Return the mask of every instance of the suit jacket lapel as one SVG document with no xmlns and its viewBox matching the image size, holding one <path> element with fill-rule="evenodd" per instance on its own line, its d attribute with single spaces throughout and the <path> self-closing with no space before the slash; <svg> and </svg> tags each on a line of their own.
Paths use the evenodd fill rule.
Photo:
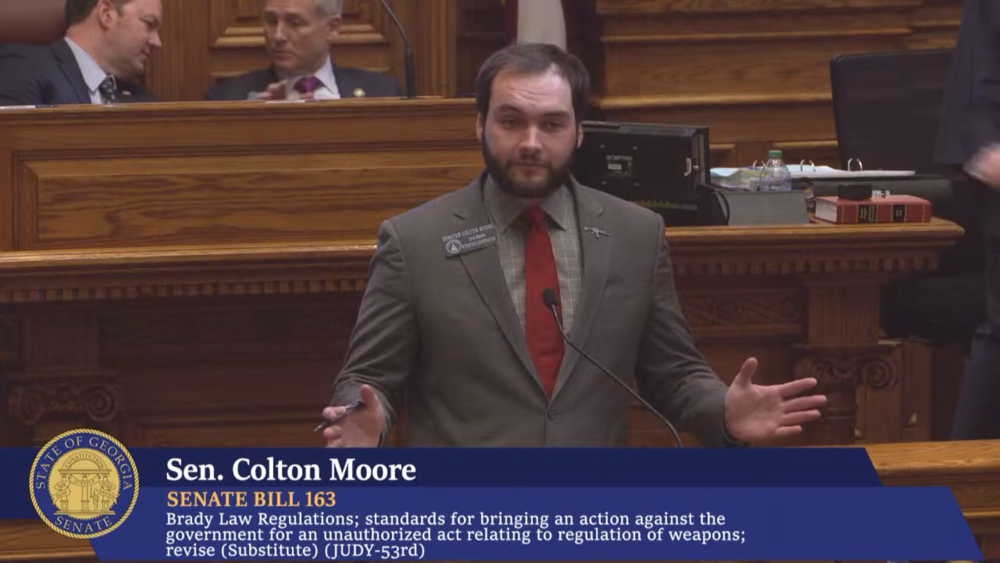
<svg viewBox="0 0 1000 563">
<path fill-rule="evenodd" d="M 245 82 L 241 87 L 248 88 L 248 92 L 241 93 L 244 97 L 249 99 L 251 94 L 259 94 L 265 92 L 269 86 L 281 80 L 277 73 L 272 66 L 258 71 L 251 74 L 248 79 L 249 85 Z"/>
<path fill-rule="evenodd" d="M 91 104 L 90 92 L 74 55 L 68 44 L 63 39 L 52 46 L 53 53 L 59 64 L 60 68 L 73 88 L 79 103 L 86 104 Z"/>
<path fill-rule="evenodd" d="M 280 79 L 273 67 L 269 67 L 269 68 L 260 73 L 254 78 L 255 82 L 255 90 L 262 92 L 266 90 L 270 85 L 279 81 Z"/>
<path fill-rule="evenodd" d="M 603 207 L 598 200 L 574 182 L 574 192 L 576 200 L 578 227 L 580 232 L 581 254 L 583 277 L 580 298 L 577 302 L 570 338 L 577 347 L 586 350 L 585 345 L 590 331 L 600 307 L 609 273 L 614 240 L 612 227 Z M 580 357 L 579 353 L 567 346 L 564 358 L 553 394 L 553 400 L 573 374 Z"/>
<path fill-rule="evenodd" d="M 341 98 L 363 98 L 367 96 L 366 92 L 361 84 L 351 79 L 350 73 L 346 73 L 341 70 L 333 63 L 332 67 L 338 90 Z"/>
<path fill-rule="evenodd" d="M 509 293 L 499 256 L 499 249 L 496 244 L 482 249 L 462 254 L 458 258 L 462 263 L 476 288 L 523 367 L 532 375 L 540 390 L 544 392 L 541 382 L 527 347 L 525 336 Z M 485 176 L 481 175 L 475 182 L 464 189 L 466 196 L 454 212 L 455 217 L 459 219 L 459 230 L 493 223 L 482 200 L 481 183 Z"/>
</svg>

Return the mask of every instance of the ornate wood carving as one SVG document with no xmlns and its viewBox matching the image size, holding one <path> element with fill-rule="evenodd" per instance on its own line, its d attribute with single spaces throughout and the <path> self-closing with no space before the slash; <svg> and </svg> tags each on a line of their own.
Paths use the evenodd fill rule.
<svg viewBox="0 0 1000 563">
<path fill-rule="evenodd" d="M 201 299 L 176 300 L 173 306 L 111 311 L 102 316 L 102 331 L 105 362 L 119 368 L 191 369 L 184 366 L 219 365 L 244 366 L 248 364 L 291 361 L 333 364 L 341 361 L 360 302 L 360 292 L 344 296 L 337 295 L 293 300 L 264 297 L 232 299 L 218 303 L 207 303 Z"/>
<path fill-rule="evenodd" d="M 90 423 L 101 425 L 113 421 L 119 414 L 122 403 L 121 391 L 114 377 L 110 376 L 98 377 L 91 376 L 43 375 L 34 374 L 30 377 L 24 375 L 11 378 L 8 394 L 8 413 L 16 421 L 27 426 L 33 426 L 49 418 L 81 418 Z"/>
<path fill-rule="evenodd" d="M 818 382 L 816 392 L 826 394 L 829 403 L 823 408 L 823 423 L 806 427 L 808 432 L 817 443 L 831 443 L 838 444 L 853 443 L 857 430 L 856 424 L 858 407 L 856 398 L 858 386 L 865 386 L 872 391 L 885 391 L 894 389 L 901 382 L 898 367 L 889 355 L 890 347 L 884 353 L 870 346 L 866 349 L 842 350 L 811 350 L 795 363 L 794 374 L 796 379 L 815 378 Z"/>
<path fill-rule="evenodd" d="M 340 245 L 262 246 L 250 245 L 210 248 L 167 249 L 156 251 L 109 251 L 102 253 L 79 251 L 52 253 L 20 253 L 0 256 L 0 264 L 6 260 L 8 278 L 0 265 L 0 278 L 11 283 L 0 286 L 0 302 L 20 303 L 33 302 L 79 302 L 201 297 L 206 298 L 354 293 L 363 291 L 367 277 L 367 270 L 374 248 L 371 244 L 359 245 Z"/>
<path fill-rule="evenodd" d="M 800 335 L 804 314 L 802 296 L 793 292 L 784 291 L 766 292 L 732 292 L 688 292 L 683 295 L 681 303 L 686 319 L 696 334 L 716 336 L 745 334 L 763 330 L 774 336 L 784 333 L 793 336 Z"/>
<path fill-rule="evenodd" d="M 8 290 L 0 290 L 0 302 L 4 303 L 106 301 L 115 300 L 132 300 L 156 298 L 218 297 L 264 295 L 301 295 L 313 293 L 356 293 L 364 290 L 365 279 L 318 279 L 313 281 L 283 282 L 264 281 L 187 283 L 165 283 L 110 285 L 104 287 L 86 288 L 64 287 L 60 288 Z"/>
<path fill-rule="evenodd" d="M 213 447 L 221 442 L 232 446 L 243 445 L 257 447 L 286 447 L 290 444 L 314 445 L 319 447 L 325 444 L 319 435 L 308 436 L 317 422 L 319 411 L 314 410 L 282 411 L 270 410 L 257 414 L 244 413 L 236 414 L 228 413 L 160 416 L 152 415 L 139 417 L 130 431 L 135 441 L 153 447 Z M 266 435 L 247 436 L 247 428 L 267 426 Z M 303 437 L 312 438 L 309 442 L 304 441 Z"/>
<path fill-rule="evenodd" d="M 16 364 L 20 358 L 20 329 L 17 318 L 13 313 L 0 311 L 0 367 L 5 366 L 10 366 Z"/>
<path fill-rule="evenodd" d="M 354 292 L 363 290 L 374 245 L 368 243 L 353 245 L 241 245 L 143 250 L 24 252 L 0 256 L 0 302 L 32 302 L 170 297 Z M 839 273 L 843 278 L 820 277 L 836 286 L 846 279 L 862 279 L 871 272 L 887 275 L 932 269 L 935 249 L 945 247 L 962 231 L 951 223 L 936 221 L 930 224 L 893 225 L 877 230 L 815 224 L 793 228 L 777 227 L 742 230 L 696 228 L 669 230 L 667 234 L 673 250 L 675 271 L 681 276 L 799 276 L 811 272 Z M 877 293 L 879 281 L 876 277 L 864 286 Z M 842 252 L 861 256 L 845 262 Z M 880 244 L 872 245 L 873 236 Z"/>
<path fill-rule="evenodd" d="M 883 356 L 818 356 L 801 359 L 796 366 L 796 379 L 816 378 L 822 387 L 832 389 L 849 388 L 852 392 L 857 385 L 865 385 L 872 389 L 881 390 L 892 388 L 899 384 L 899 375 L 895 365 L 890 358 Z"/>
</svg>

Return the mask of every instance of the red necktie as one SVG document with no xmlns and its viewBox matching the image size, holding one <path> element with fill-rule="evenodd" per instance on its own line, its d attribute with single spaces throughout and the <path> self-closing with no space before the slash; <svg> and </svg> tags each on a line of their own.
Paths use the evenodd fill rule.
<svg viewBox="0 0 1000 563">
<path fill-rule="evenodd" d="M 314 76 L 300 78 L 294 85 L 295 90 L 302 94 L 314 93 L 322 84 L 320 80 Z"/>
<path fill-rule="evenodd" d="M 552 394 L 564 354 L 563 340 L 552 314 L 545 305 L 542 296 L 544 289 L 553 289 L 559 296 L 559 283 L 551 241 L 545 219 L 545 212 L 536 207 L 527 209 L 521 215 L 530 227 L 525 243 L 525 331 L 528 348 L 548 397 Z M 561 301 L 557 299 L 557 310 L 561 318 Z"/>
</svg>

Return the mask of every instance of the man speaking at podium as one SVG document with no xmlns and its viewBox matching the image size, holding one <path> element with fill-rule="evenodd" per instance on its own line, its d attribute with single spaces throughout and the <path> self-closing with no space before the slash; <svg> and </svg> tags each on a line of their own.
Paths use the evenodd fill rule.
<svg viewBox="0 0 1000 563">
<path fill-rule="evenodd" d="M 633 379 L 648 402 L 706 446 L 735 445 L 797 434 L 802 424 L 818 418 L 825 396 L 794 397 L 817 384 L 811 378 L 766 388 L 751 383 L 757 360 L 749 359 L 728 389 L 698 352 L 677 300 L 662 218 L 649 210 L 578 184 L 570 174 L 572 155 L 582 140 L 581 120 L 587 100 L 589 77 L 581 62 L 555 46 L 523 43 L 498 51 L 483 64 L 476 82 L 477 124 L 487 170 L 469 185 L 382 223 L 367 287 L 343 367 L 334 384 L 332 406 L 324 409 L 324 436 L 329 447 L 373 447 L 383 443 L 406 395 L 408 445 L 422 447 L 591 447 L 627 445 L 627 413 L 631 398 L 611 377 L 564 342 L 556 316 L 574 344 L 618 377 Z M 365 406 L 338 420 L 347 406 L 360 398 Z"/>
</svg>

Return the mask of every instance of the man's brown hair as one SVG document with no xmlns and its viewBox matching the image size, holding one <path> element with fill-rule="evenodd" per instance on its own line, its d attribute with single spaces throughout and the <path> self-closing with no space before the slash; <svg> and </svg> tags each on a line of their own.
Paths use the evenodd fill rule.
<svg viewBox="0 0 1000 563">
<path fill-rule="evenodd" d="M 65 7 L 65 18 L 67 27 L 77 24 L 85 20 L 89 17 L 96 7 L 100 0 L 66 0 Z M 131 0 L 111 0 L 120 14 L 123 5 Z"/>
</svg>

